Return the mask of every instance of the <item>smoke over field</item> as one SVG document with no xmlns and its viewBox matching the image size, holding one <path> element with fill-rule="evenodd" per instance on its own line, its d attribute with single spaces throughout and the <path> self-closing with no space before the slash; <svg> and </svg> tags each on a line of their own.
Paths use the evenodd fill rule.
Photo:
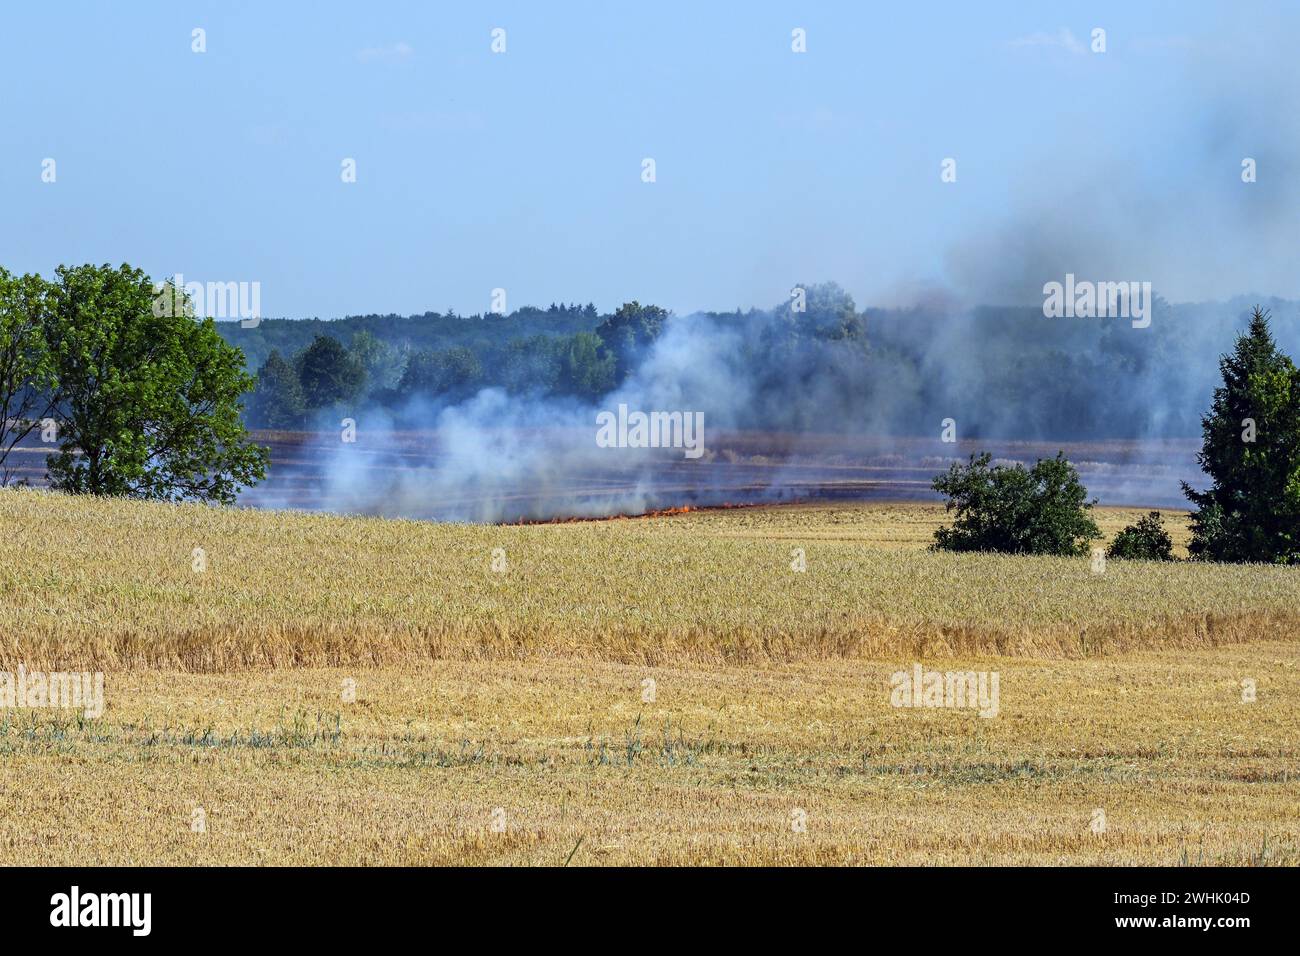
<svg viewBox="0 0 1300 956">
<path fill-rule="evenodd" d="M 310 463 L 282 450 L 269 486 L 248 499 L 322 508 L 488 520 L 633 512 L 666 506 L 831 495 L 924 495 L 930 474 L 976 450 L 1021 462 L 1065 448 L 1103 502 L 1167 506 L 1183 502 L 1177 481 L 1198 482 L 1193 446 L 1216 379 L 1218 356 L 1229 350 L 1255 303 L 1271 311 L 1279 346 L 1293 354 L 1300 349 L 1300 307 L 1273 294 L 1294 294 L 1291 232 L 1297 215 L 1295 126 L 1285 111 L 1296 76 L 1263 56 L 1247 71 L 1206 71 L 1209 50 L 1189 46 L 1179 79 L 1187 89 L 1143 125 L 1178 174 L 1125 138 L 1059 131 L 1001 163 L 975 168 L 959 155 L 943 197 L 984 211 L 978 229 L 966 222 L 907 266 L 877 274 L 869 260 L 854 261 L 843 281 L 891 307 L 858 302 L 836 283 L 808 284 L 794 274 L 775 307 L 673 314 L 654 335 L 619 354 L 619 380 L 608 390 L 564 393 L 540 377 L 493 375 L 517 317 L 488 314 L 457 320 L 456 336 L 492 343 L 481 351 L 487 382 L 335 407 L 307 424 L 322 435 Z M 694 462 L 668 450 L 598 447 L 595 416 L 624 404 L 633 410 L 702 414 L 705 453 Z M 1048 318 L 1043 311 L 1045 286 L 1075 278 L 1091 284 L 1131 283 L 1151 290 L 1142 323 L 1111 317 Z M 797 234 L 800 255 L 780 261 L 843 270 L 842 249 L 814 232 Z M 256 330 L 225 330 L 260 365 L 279 319 Z M 356 443 L 331 441 L 345 418 L 356 422 Z M 995 182 L 1015 184 L 1012 195 L 989 199 Z M 347 341 L 349 320 L 321 331 Z M 414 316 L 397 337 L 419 334 Z M 592 320 L 560 331 L 597 330 Z M 917 192 L 918 209 L 932 200 Z"/>
<path fill-rule="evenodd" d="M 654 340 L 628 348 L 622 383 L 598 394 L 574 395 L 546 389 L 528 377 L 493 384 L 491 360 L 481 385 L 435 393 L 424 389 L 401 396 L 372 392 L 313 414 L 306 429 L 257 431 L 257 441 L 272 449 L 268 480 L 240 497 L 245 505 L 484 522 L 637 514 L 656 509 L 820 499 L 927 499 L 932 476 L 984 450 L 1000 461 L 1029 463 L 1064 451 L 1100 503 L 1169 508 L 1184 505 L 1180 480 L 1197 484 L 1200 417 L 1210 404 L 1219 359 L 1247 320 L 1248 299 L 1186 306 L 1154 300 L 1150 327 L 1138 328 L 1123 318 L 1047 318 L 1040 307 L 961 308 L 939 299 L 905 310 L 860 309 L 840 287 L 828 284 L 795 287 L 806 297 L 802 312 L 791 302 L 769 310 L 667 316 Z M 16 479 L 41 484 L 48 452 L 37 430 L 10 456 Z M 1300 350 L 1297 303 L 1271 300 L 1275 333 L 1283 349 Z M 268 320 L 258 329 L 227 323 L 222 334 L 256 355 L 287 320 Z M 481 336 L 509 327 L 513 318 L 491 315 L 455 320 Z M 640 436 L 627 424 L 639 414 L 676 425 Z M 339 320 L 340 338 L 357 321 Z M 421 321 L 395 320 L 398 332 Z"/>
<path fill-rule="evenodd" d="M 267 433 L 273 459 L 268 483 L 245 495 L 248 504 L 458 520 L 491 521 L 638 513 L 659 508 L 820 498 L 927 498 L 932 476 L 975 452 L 1028 463 L 1064 449 L 1101 503 L 1169 507 L 1183 504 L 1179 481 L 1196 482 L 1199 417 L 1209 405 L 1220 351 L 1227 350 L 1249 311 L 1246 301 L 1177 307 L 1156 299 L 1150 328 L 1135 328 L 1125 319 L 1049 319 L 1033 308 L 980 308 L 962 312 L 940 302 L 907 310 L 861 310 L 837 285 L 808 286 L 806 312 L 785 305 L 771 310 L 669 317 L 657 339 L 631 353 L 631 367 L 623 383 L 603 396 L 583 398 L 494 385 L 456 394 L 337 406 L 317 415 L 310 433 Z M 620 410 L 700 419 L 703 433 L 694 453 L 677 442 L 601 442 L 600 417 Z M 1297 343 L 1294 303 L 1273 302 L 1279 341 Z M 490 328 L 497 316 L 463 320 Z"/>
<path fill-rule="evenodd" d="M 385 431 L 371 437 L 359 423 L 356 443 L 343 445 L 336 433 L 259 433 L 258 440 L 270 446 L 273 464 L 269 482 L 245 494 L 244 503 L 259 506 L 461 521 L 492 522 L 640 514 L 661 509 L 826 500 L 927 500 L 935 497 L 929 482 L 934 475 L 976 450 L 991 450 L 1002 463 L 1054 456 L 1060 445 L 1040 442 L 966 441 L 946 445 L 938 439 L 847 438 L 837 435 L 729 431 L 715 436 L 705 457 L 691 461 L 672 449 L 648 451 L 629 463 L 605 455 L 621 450 L 595 448 L 590 429 L 482 430 L 467 436 L 433 431 Z M 1194 440 L 1158 442 L 1114 441 L 1066 443 L 1065 448 L 1090 490 L 1104 504 L 1177 508 L 1185 505 L 1177 482 L 1196 470 Z M 484 454 L 506 463 L 498 469 L 486 468 Z"/>
</svg>

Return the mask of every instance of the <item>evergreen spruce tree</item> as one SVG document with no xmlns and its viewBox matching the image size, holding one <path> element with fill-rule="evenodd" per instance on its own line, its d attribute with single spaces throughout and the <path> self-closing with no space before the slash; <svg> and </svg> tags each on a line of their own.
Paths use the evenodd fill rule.
<svg viewBox="0 0 1300 956">
<path fill-rule="evenodd" d="M 1255 309 L 1247 332 L 1238 337 L 1233 353 L 1219 360 L 1224 385 L 1215 389 L 1211 410 L 1202 418 L 1203 448 L 1197 460 L 1210 479 L 1210 487 L 1199 493 L 1183 482 L 1183 491 L 1194 505 L 1189 552 L 1194 559 L 1239 562 L 1300 563 L 1300 372 L 1289 357 L 1279 351 L 1271 334 L 1267 314 Z"/>
</svg>

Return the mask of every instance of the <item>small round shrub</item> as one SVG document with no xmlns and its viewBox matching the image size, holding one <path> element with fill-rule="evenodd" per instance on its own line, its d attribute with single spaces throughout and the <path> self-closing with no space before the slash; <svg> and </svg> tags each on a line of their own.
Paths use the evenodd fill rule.
<svg viewBox="0 0 1300 956">
<path fill-rule="evenodd" d="M 1171 536 L 1163 529 L 1159 511 L 1153 511 L 1133 525 L 1128 526 L 1118 533 L 1108 549 L 1107 556 L 1113 558 L 1135 560 L 1173 560 Z"/>
</svg>

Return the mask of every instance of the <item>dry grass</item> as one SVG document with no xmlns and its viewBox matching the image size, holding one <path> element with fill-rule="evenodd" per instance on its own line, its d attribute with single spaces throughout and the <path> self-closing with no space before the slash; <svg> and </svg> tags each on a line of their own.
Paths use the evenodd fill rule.
<svg viewBox="0 0 1300 956">
<path fill-rule="evenodd" d="M 92 721 L 58 710 L 0 710 L 0 855 L 16 864 L 309 864 L 571 863 L 1300 864 L 1300 646 L 1294 640 L 1300 580 L 1295 569 L 1113 563 L 1097 577 L 1085 561 L 940 555 L 922 550 L 939 515 L 930 505 L 839 506 L 701 513 L 659 520 L 493 528 L 148 505 L 0 491 L 0 667 L 104 669 L 107 711 Z M 890 674 L 920 661 L 937 668 L 1000 672 L 1000 715 L 891 707 Z M 806 549 L 808 571 L 790 570 L 793 547 Z M 1103 512 L 1108 534 L 1135 516 Z M 495 547 L 506 549 L 507 572 L 489 570 Z M 207 571 L 192 571 L 192 547 L 206 549 Z M 207 832 L 191 832 L 194 808 L 205 811 Z M 1242 680 L 1256 682 L 1258 700 L 1243 702 Z M 1095 809 L 1106 811 L 1106 832 L 1091 831 Z M 791 829 L 793 811 L 806 813 L 806 833 Z M 505 833 L 492 831 L 495 808 L 505 811 Z M 654 701 L 642 701 L 644 679 L 655 680 Z M 355 702 L 340 692 L 355 679 Z"/>
<path fill-rule="evenodd" d="M 470 526 L 53 497 L 44 492 L 0 491 L 0 586 L 9 597 L 0 611 L 0 663 L 22 660 L 32 667 L 155 668 L 214 672 L 236 667 L 399 665 L 431 660 L 581 658 L 631 663 L 759 663 L 910 654 L 983 654 L 1076 657 L 1160 647 L 1194 648 L 1252 640 L 1289 638 L 1300 618 L 1300 573 L 1282 567 L 1112 562 L 1104 575 L 1093 575 L 1086 559 L 930 554 L 921 549 L 941 511 L 925 505 L 739 510 L 661 519 L 517 527 Z M 806 553 L 807 572 L 791 571 L 791 553 L 796 546 Z M 192 549 L 203 548 L 207 571 L 193 571 Z M 506 572 L 490 569 L 496 548 L 504 550 Z M 1113 530 L 1137 513 L 1127 512 L 1107 522 Z"/>
<path fill-rule="evenodd" d="M 583 661 L 450 661 L 404 669 L 254 671 L 233 675 L 160 673 L 110 674 L 106 717 L 84 725 L 28 713 L 1 724 L 0 853 L 10 863 L 561 864 L 580 841 L 573 864 L 885 864 L 1300 864 L 1300 740 L 1296 708 L 1300 671 L 1295 645 L 1257 644 L 1184 653 L 1158 652 L 1086 661 L 974 660 L 950 665 L 1001 671 L 1001 714 L 987 721 L 967 712 L 892 709 L 888 701 L 889 673 L 909 662 L 829 662 L 748 668 L 644 667 Z M 1246 675 L 1258 681 L 1258 701 L 1243 704 L 1239 684 Z M 345 677 L 357 679 L 356 703 L 339 699 Z M 206 813 L 207 833 L 190 832 L 194 807 Z M 656 680 L 656 702 L 642 703 L 643 678 Z M 1091 832 L 1093 810 L 1105 810 L 1106 832 Z M 506 833 L 490 828 L 496 807 L 505 810 Z M 792 831 L 791 813 L 807 813 L 806 833 Z"/>
<path fill-rule="evenodd" d="M 941 503 L 911 502 L 866 502 L 849 504 L 809 504 L 729 510 L 708 510 L 691 513 L 687 520 L 701 530 L 720 537 L 766 540 L 833 541 L 853 542 L 883 549 L 924 550 L 932 543 L 935 530 L 953 520 Z M 1151 509 L 1115 507 L 1097 507 L 1091 512 L 1105 538 L 1099 545 L 1110 541 L 1118 531 L 1148 514 Z M 1186 544 L 1189 537 L 1186 512 L 1161 511 L 1162 519 L 1174 542 L 1176 557 L 1187 558 Z"/>
</svg>

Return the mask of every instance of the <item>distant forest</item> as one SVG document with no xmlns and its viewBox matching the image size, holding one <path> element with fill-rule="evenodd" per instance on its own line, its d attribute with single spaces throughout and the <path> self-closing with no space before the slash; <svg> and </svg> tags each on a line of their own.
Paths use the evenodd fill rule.
<svg viewBox="0 0 1300 956">
<path fill-rule="evenodd" d="M 834 283 L 807 286 L 803 310 L 794 299 L 773 308 L 676 316 L 656 306 L 632 302 L 603 315 L 592 304 L 523 308 L 506 315 L 364 315 L 331 320 L 264 319 L 251 329 L 234 322 L 217 322 L 221 336 L 241 349 L 258 382 L 244 412 L 251 427 L 286 429 L 336 426 L 338 416 L 378 407 L 399 424 L 429 425 L 431 414 L 493 388 L 523 399 L 595 406 L 614 395 L 650 403 L 675 394 L 679 407 L 703 410 L 715 427 L 829 432 L 866 430 L 891 436 L 937 433 L 944 418 L 956 419 L 961 436 L 1013 439 L 1166 438 L 1196 437 L 1217 376 L 1218 358 L 1246 326 L 1255 303 L 1271 310 L 1278 344 L 1293 353 L 1299 345 L 1296 303 L 1258 297 L 1214 303 L 1172 305 L 1156 298 L 1151 327 L 1135 330 L 1127 319 L 1046 318 L 1038 307 L 959 307 L 940 301 L 905 309 L 858 309 L 850 296 Z"/>
</svg>

